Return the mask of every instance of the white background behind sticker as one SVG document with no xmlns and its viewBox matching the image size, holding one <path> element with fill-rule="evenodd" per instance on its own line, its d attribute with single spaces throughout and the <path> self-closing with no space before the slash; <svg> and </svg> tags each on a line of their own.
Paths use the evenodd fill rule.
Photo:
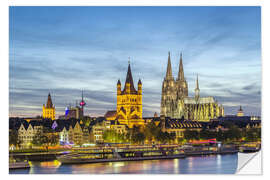
<svg viewBox="0 0 270 180">
<path fill-rule="evenodd" d="M 262 158 L 261 154 L 262 154 L 260 150 L 259 152 L 255 153 L 238 154 L 238 167 L 237 174 L 262 174 L 261 158 Z"/>
</svg>

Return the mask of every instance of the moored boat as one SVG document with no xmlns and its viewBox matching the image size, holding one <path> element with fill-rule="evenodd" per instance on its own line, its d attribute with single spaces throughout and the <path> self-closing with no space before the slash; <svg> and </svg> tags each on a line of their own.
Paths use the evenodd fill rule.
<svg viewBox="0 0 270 180">
<path fill-rule="evenodd" d="M 70 164 L 87 163 L 91 163 L 110 162 L 127 161 L 131 161 L 150 160 L 165 159 L 184 158 L 185 156 L 185 155 L 181 153 L 182 154 L 164 155 L 147 156 L 133 157 L 122 157 L 104 158 L 88 158 L 83 155 L 75 154 L 65 155 L 57 157 L 57 158 L 61 163 L 62 164 Z"/>
<path fill-rule="evenodd" d="M 9 169 L 21 169 L 30 168 L 30 165 L 28 161 L 23 161 L 21 162 L 9 162 Z"/>
</svg>

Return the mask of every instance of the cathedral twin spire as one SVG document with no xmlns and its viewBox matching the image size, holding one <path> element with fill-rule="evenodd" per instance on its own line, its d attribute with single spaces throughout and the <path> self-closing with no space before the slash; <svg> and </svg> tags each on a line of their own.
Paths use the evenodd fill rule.
<svg viewBox="0 0 270 180">
<path fill-rule="evenodd" d="M 184 75 L 183 65 L 182 58 L 182 52 L 180 55 L 179 71 L 178 74 L 178 80 L 183 81 L 185 80 Z"/>
<path fill-rule="evenodd" d="M 170 56 L 170 52 L 168 52 L 168 62 L 167 66 L 166 79 L 168 80 L 172 80 L 173 79 L 172 72 L 171 61 Z"/>
<path fill-rule="evenodd" d="M 186 96 L 188 95 L 187 88 L 187 84 L 184 75 L 183 61 L 182 57 L 182 53 L 180 53 L 179 67 L 178 76 L 176 80 L 179 84 L 184 90 L 185 97 Z M 170 51 L 168 54 L 168 59 L 167 70 L 165 80 L 174 80 L 173 76 L 172 75 L 171 57 Z M 200 92 L 199 88 L 198 73 L 197 76 L 195 89 L 195 93 L 198 98 L 199 98 L 199 92 Z"/>
<path fill-rule="evenodd" d="M 167 70 L 165 79 L 170 80 L 174 79 L 173 78 L 172 73 L 171 60 L 170 55 L 170 51 L 168 54 L 168 59 Z M 183 65 L 182 58 L 182 54 L 181 52 L 180 57 L 179 69 L 178 74 L 178 80 L 183 81 L 185 81 L 184 74 Z"/>
</svg>

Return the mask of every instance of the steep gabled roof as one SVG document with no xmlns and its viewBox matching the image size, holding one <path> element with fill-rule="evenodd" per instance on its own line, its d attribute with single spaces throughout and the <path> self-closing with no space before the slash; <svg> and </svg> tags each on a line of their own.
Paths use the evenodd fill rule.
<svg viewBox="0 0 270 180">
<path fill-rule="evenodd" d="M 104 116 L 105 118 L 112 117 L 116 116 L 117 115 L 117 111 L 113 110 L 115 111 L 107 111 L 105 115 Z"/>
</svg>

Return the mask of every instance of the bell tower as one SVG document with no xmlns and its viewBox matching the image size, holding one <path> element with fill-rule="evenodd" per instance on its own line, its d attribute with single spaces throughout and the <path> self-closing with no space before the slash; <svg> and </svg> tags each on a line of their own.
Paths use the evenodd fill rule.
<svg viewBox="0 0 270 180">
<path fill-rule="evenodd" d="M 138 85 L 138 90 L 135 89 L 131 70 L 130 62 L 129 61 L 128 68 L 124 88 L 121 92 L 121 84 L 120 80 L 118 80 L 117 85 L 117 117 L 120 124 L 125 124 L 130 128 L 132 128 L 135 124 L 136 126 L 140 125 L 144 125 L 144 121 L 142 118 L 142 83 L 140 79 L 139 78 Z"/>
<path fill-rule="evenodd" d="M 50 93 L 49 92 L 46 105 L 43 104 L 42 113 L 43 111 L 42 116 L 43 118 L 48 119 L 54 120 L 55 118 L 55 106 L 53 105 Z"/>
<path fill-rule="evenodd" d="M 161 104 L 160 115 L 168 116 L 172 116 L 174 107 L 173 107 L 175 99 L 176 99 L 176 93 L 175 86 L 176 88 L 174 77 L 172 76 L 172 72 L 171 61 L 170 52 L 168 52 L 168 59 L 166 75 L 163 81 L 162 88 Z"/>
<path fill-rule="evenodd" d="M 188 85 L 186 80 L 184 76 L 184 70 L 183 66 L 182 53 L 180 53 L 179 69 L 178 74 L 177 82 L 178 88 L 177 92 L 178 98 L 181 98 L 188 97 Z"/>
</svg>

